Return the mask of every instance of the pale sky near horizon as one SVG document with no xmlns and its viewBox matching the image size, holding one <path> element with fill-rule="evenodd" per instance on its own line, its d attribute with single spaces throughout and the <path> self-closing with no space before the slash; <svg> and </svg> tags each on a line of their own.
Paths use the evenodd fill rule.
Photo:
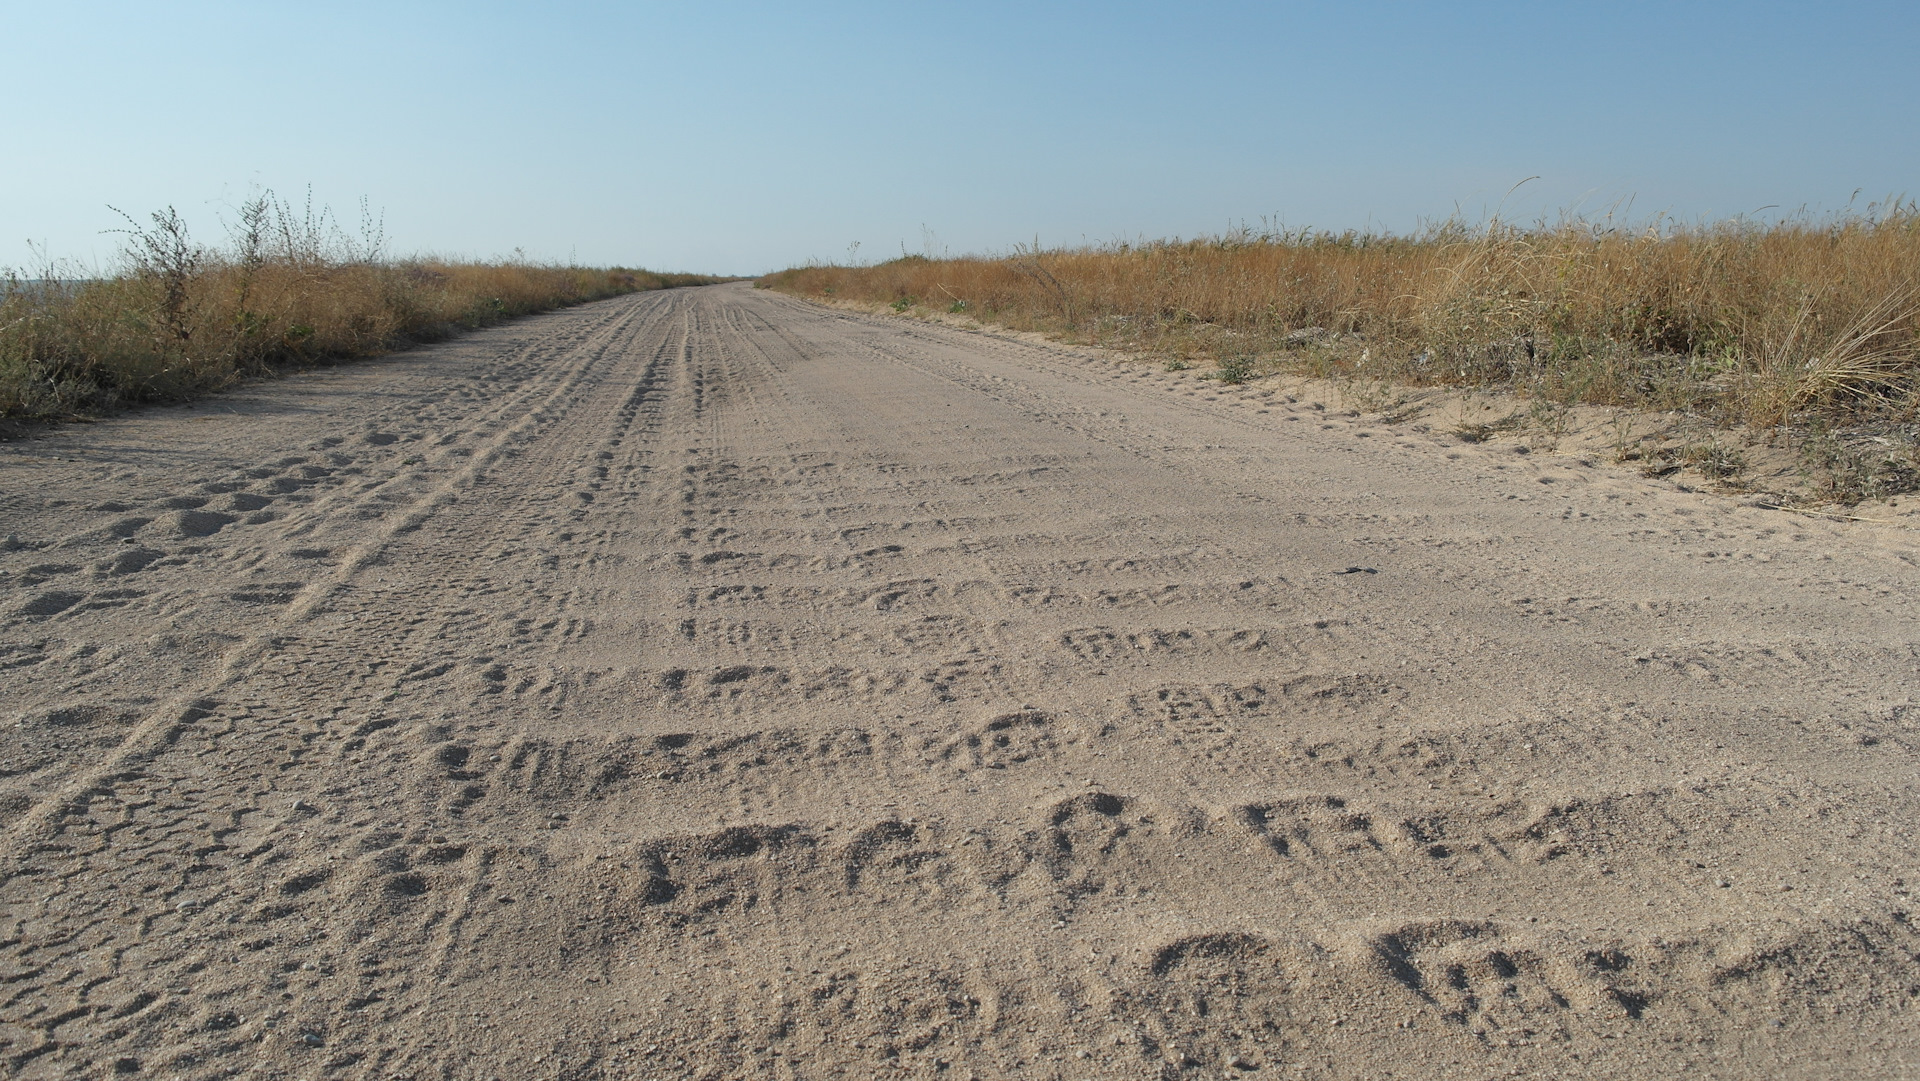
<svg viewBox="0 0 1920 1081">
<path fill-rule="evenodd" d="M 814 259 L 875 261 L 907 251 L 959 252 L 1214 233 L 1241 223 L 1402 230 L 1457 212 L 1529 218 L 1562 210 L 1700 219 L 1805 209 L 1817 214 L 1920 191 L 1920 4 L 1908 3 L 1052 3 L 578 3 L 568 6 L 497 3 L 0 3 L 0 58 L 8 104 L 0 146 L 0 267 L 31 264 L 30 240 L 57 255 L 103 264 L 117 248 L 109 204 L 140 214 L 171 203 L 206 241 L 221 239 L 221 217 L 258 187 L 326 204 L 353 225 L 362 196 L 384 216 L 392 250 L 484 257 L 522 250 L 536 258 L 748 275 Z"/>
</svg>

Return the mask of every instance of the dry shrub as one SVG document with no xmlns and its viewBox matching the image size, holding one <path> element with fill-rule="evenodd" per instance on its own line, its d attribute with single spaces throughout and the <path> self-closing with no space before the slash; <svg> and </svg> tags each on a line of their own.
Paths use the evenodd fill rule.
<svg viewBox="0 0 1920 1081">
<path fill-rule="evenodd" d="M 357 239 L 336 228 L 324 213 L 299 212 L 268 194 L 243 206 L 227 248 L 197 247 L 171 208 L 130 224 L 122 267 L 102 278 L 49 262 L 30 277 L 13 272 L 0 282 L 0 417 L 45 419 L 93 413 L 127 404 L 187 398 L 278 367 L 374 355 L 524 315 L 635 291 L 712 282 L 717 278 L 533 263 L 385 259 L 377 225 L 364 225 Z"/>
<path fill-rule="evenodd" d="M 1569 217 L 1527 228 L 1447 222 L 1409 236 L 1301 231 L 1233 234 L 1210 238 L 935 260 L 914 256 L 868 267 L 808 266 L 770 275 L 761 284 L 797 294 L 970 314 L 1001 325 L 1160 354 L 1359 378 L 1510 389 L 1550 400 L 1680 410 L 1726 422 L 1773 426 L 1801 416 L 1911 416 L 1920 357 L 1920 210 L 1897 202 L 1829 219 L 1626 228 Z"/>
</svg>

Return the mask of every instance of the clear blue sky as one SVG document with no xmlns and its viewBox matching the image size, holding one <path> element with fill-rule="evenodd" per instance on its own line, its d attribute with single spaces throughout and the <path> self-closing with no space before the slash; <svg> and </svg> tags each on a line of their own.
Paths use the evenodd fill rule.
<svg viewBox="0 0 1920 1081">
<path fill-rule="evenodd" d="M 1220 231 L 1240 221 L 1406 229 L 1459 208 L 1477 217 L 1522 178 L 1538 175 L 1507 203 L 1509 215 L 1631 201 L 1633 216 L 1724 217 L 1771 205 L 1822 211 L 1920 189 L 1920 3 L 1111 3 L 724 2 L 132 4 L 0 0 L 0 63 L 7 105 L 0 126 L 0 265 L 29 263 L 29 238 L 67 256 L 105 260 L 115 249 L 109 203 L 138 213 L 174 203 L 207 239 L 220 236 L 219 216 L 258 186 L 327 203 L 351 220 L 362 195 L 383 211 L 394 249 L 485 256 L 522 248 L 535 257 L 752 274 L 811 259 L 881 258 L 933 244 L 955 252 Z"/>
</svg>

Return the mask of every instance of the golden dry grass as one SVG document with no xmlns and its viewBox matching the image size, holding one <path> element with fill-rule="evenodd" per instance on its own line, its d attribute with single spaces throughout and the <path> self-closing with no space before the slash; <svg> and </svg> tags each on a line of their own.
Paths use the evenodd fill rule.
<svg viewBox="0 0 1920 1081">
<path fill-rule="evenodd" d="M 809 266 L 770 275 L 761 284 L 802 295 L 891 304 L 898 310 L 962 311 L 995 324 L 1219 365 L 1225 378 L 1281 369 L 1411 383 L 1498 387 L 1555 401 L 1686 411 L 1729 423 L 1769 427 L 1801 417 L 1913 417 L 1920 364 L 1920 212 L 1910 203 L 1895 203 L 1836 218 L 1761 225 L 1742 221 L 1630 229 L 1570 218 L 1529 228 L 1447 223 L 1410 236 L 1311 232 L 1255 234 L 946 259 L 911 257 L 867 267 Z"/>
<path fill-rule="evenodd" d="M 96 413 L 131 403 L 187 398 L 278 367 L 378 354 L 519 316 L 640 290 L 711 282 L 721 279 L 624 269 L 427 259 L 393 261 L 381 257 L 377 238 L 360 245 L 310 213 L 301 216 L 267 196 L 245 206 L 230 247 L 216 250 L 195 245 L 172 210 L 153 215 L 151 224 L 131 223 L 124 267 L 107 276 L 84 278 L 55 264 L 29 280 L 16 273 L 0 281 L 0 419 L 51 419 Z"/>
</svg>

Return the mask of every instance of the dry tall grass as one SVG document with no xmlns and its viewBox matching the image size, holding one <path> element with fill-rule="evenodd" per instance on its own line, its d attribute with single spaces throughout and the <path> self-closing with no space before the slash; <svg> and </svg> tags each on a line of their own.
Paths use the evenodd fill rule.
<svg viewBox="0 0 1920 1081">
<path fill-rule="evenodd" d="M 914 256 L 866 267 L 808 266 L 770 275 L 761 284 L 799 294 L 968 313 L 1003 326 L 1057 333 L 1074 340 L 1215 361 L 1225 379 L 1278 368 L 1411 383 L 1502 387 L 1547 399 L 1691 412 L 1729 423 L 1766 427 L 1812 417 L 1824 423 L 1867 416 L 1912 420 L 1920 400 L 1920 209 L 1898 202 L 1833 219 L 1626 229 L 1575 218 L 1528 228 L 1449 222 L 1409 236 L 1325 232 L 1241 233 L 1211 238 L 935 260 Z"/>
<path fill-rule="evenodd" d="M 323 214 L 300 213 L 268 195 L 244 205 L 227 247 L 198 246 L 171 208 L 130 226 L 123 265 L 107 276 L 89 276 L 54 263 L 27 277 L 15 272 L 0 280 L 0 418 L 47 419 L 95 413 L 126 404 L 188 397 L 276 367 L 333 358 L 364 357 L 536 312 L 641 290 L 711 282 L 719 279 L 636 270 L 428 259 L 385 259 L 377 226 L 350 238 Z"/>
</svg>

